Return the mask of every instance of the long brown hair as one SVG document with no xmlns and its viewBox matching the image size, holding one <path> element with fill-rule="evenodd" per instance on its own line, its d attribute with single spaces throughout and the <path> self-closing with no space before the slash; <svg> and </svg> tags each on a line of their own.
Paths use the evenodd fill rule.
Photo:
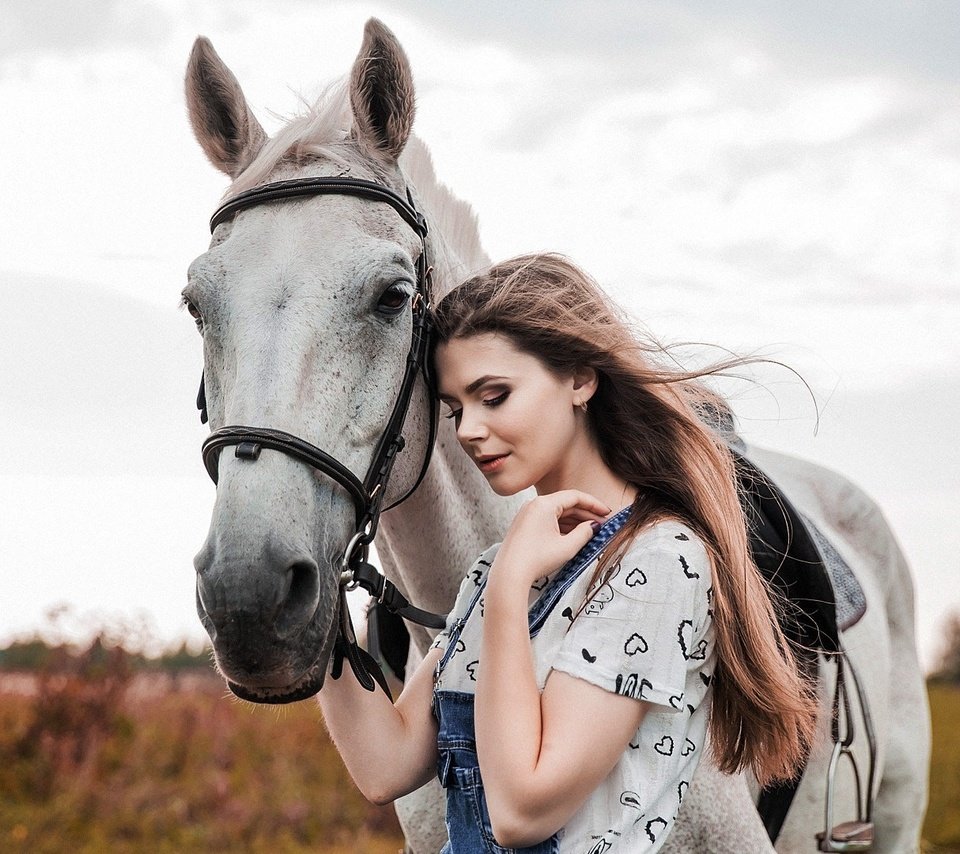
<svg viewBox="0 0 960 854">
<path fill-rule="evenodd" d="M 815 730 L 816 706 L 812 686 L 803 678 L 778 622 L 776 601 L 752 560 L 732 456 L 716 425 L 730 412 L 725 401 L 698 381 L 703 376 L 745 361 L 737 358 L 705 370 L 687 371 L 662 364 L 665 348 L 639 337 L 594 281 L 565 257 L 554 254 L 532 254 L 502 262 L 460 285 L 440 302 L 435 315 L 439 342 L 485 333 L 503 334 L 519 349 L 537 357 L 561 376 L 589 366 L 598 372 L 598 387 L 590 402 L 587 420 L 606 466 L 639 489 L 630 518 L 607 549 L 597 569 L 597 579 L 610 572 L 640 529 L 664 517 L 680 518 L 699 534 L 710 556 L 713 572 L 713 609 L 717 654 L 710 724 L 711 748 L 720 769 L 731 774 L 750 767 L 761 784 L 793 778 L 805 757 Z"/>
</svg>

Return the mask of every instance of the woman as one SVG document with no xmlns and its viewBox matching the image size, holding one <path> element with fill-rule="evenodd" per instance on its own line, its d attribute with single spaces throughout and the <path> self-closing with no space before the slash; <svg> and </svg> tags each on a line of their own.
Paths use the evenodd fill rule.
<svg viewBox="0 0 960 854">
<path fill-rule="evenodd" d="M 447 789 L 448 854 L 519 849 L 530 852 L 657 851 L 668 834 L 696 766 L 707 748 L 722 771 L 752 770 L 761 783 L 791 778 L 805 753 L 814 729 L 815 705 L 780 631 L 768 591 L 751 560 L 730 453 L 701 415 L 727 411 L 723 402 L 694 381 L 698 375 L 660 367 L 589 277 L 560 255 L 530 255 L 504 262 L 455 289 L 438 305 L 435 362 L 439 391 L 462 445 L 499 495 L 511 495 L 533 486 L 538 496 L 521 509 L 500 545 L 490 548 L 468 572 L 447 625 L 393 706 L 382 693 L 367 694 L 350 678 L 327 683 L 319 698 L 329 729 L 359 787 L 370 799 L 385 803 L 423 784 L 436 772 Z"/>
</svg>

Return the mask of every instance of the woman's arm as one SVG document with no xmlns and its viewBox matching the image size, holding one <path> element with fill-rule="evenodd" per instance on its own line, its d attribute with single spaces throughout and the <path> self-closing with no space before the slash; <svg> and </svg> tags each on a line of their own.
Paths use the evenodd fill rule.
<svg viewBox="0 0 960 854">
<path fill-rule="evenodd" d="M 437 724 L 432 712 L 433 672 L 441 655 L 441 650 L 431 649 L 417 668 L 394 705 L 379 687 L 373 692 L 366 691 L 357 681 L 347 666 L 339 680 L 328 678 L 317 697 L 327 728 L 354 781 L 366 798 L 378 804 L 385 804 L 420 787 L 436 773 L 437 749 Z"/>
<path fill-rule="evenodd" d="M 527 598 L 529 586 L 518 590 L 506 566 L 501 585 L 491 577 L 485 596 L 484 630 L 476 702 L 476 721 L 478 752 L 494 834 L 501 846 L 518 847 L 538 843 L 561 828 L 610 772 L 640 725 L 648 704 L 609 691 L 557 670 L 550 674 L 542 695 L 537 688 L 527 622 Z"/>
</svg>

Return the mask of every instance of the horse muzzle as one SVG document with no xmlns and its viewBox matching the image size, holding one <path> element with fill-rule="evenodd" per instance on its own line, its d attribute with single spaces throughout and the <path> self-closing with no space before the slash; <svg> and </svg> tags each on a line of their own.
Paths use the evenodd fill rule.
<svg viewBox="0 0 960 854">
<path fill-rule="evenodd" d="M 332 569 L 322 572 L 316 561 L 304 551 L 280 547 L 267 542 L 258 554 L 238 555 L 206 545 L 195 560 L 197 575 L 196 601 L 198 614 L 211 639 L 218 667 L 234 694 L 258 702 L 288 702 L 310 696 L 321 688 L 328 658 L 335 636 L 339 579 Z"/>
</svg>

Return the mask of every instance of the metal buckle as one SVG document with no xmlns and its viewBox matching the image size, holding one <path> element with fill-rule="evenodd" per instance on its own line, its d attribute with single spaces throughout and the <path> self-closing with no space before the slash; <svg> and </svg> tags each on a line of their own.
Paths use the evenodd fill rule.
<svg viewBox="0 0 960 854">
<path fill-rule="evenodd" d="M 366 561 L 369 545 L 369 523 L 356 532 L 351 538 L 340 561 L 340 586 L 349 592 L 360 586 L 354 577 L 354 572 L 351 565 L 354 557 L 354 552 L 358 553 L 361 561 Z"/>
</svg>

